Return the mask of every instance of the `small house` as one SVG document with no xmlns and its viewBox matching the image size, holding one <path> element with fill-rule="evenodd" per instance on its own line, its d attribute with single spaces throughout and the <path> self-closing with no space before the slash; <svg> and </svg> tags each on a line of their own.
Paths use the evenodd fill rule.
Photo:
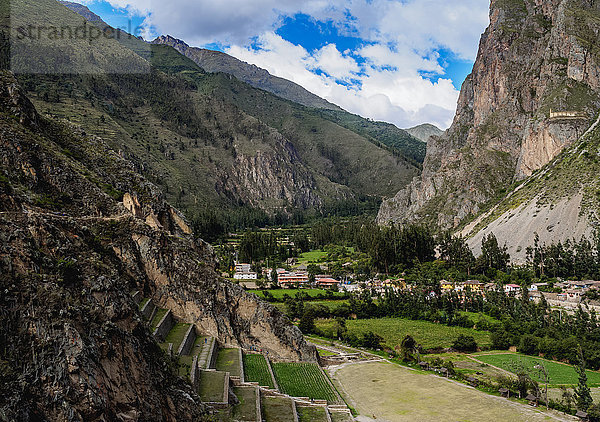
<svg viewBox="0 0 600 422">
<path fill-rule="evenodd" d="M 519 285 L 513 284 L 508 284 L 504 286 L 504 292 L 509 296 L 514 296 L 518 294 L 520 292 L 521 288 Z"/>
<path fill-rule="evenodd" d="M 429 363 L 424 361 L 422 361 L 418 363 L 421 368 L 421 369 L 425 370 L 429 370 Z"/>
<path fill-rule="evenodd" d="M 526 399 L 529 403 L 532 406 L 537 407 L 538 405 L 539 398 L 536 396 L 532 394 L 528 394 L 526 398 Z"/>
<path fill-rule="evenodd" d="M 498 391 L 502 397 L 509 398 L 510 398 L 510 390 L 506 388 L 503 387 L 498 390 Z"/>
<path fill-rule="evenodd" d="M 585 422 L 589 421 L 589 418 L 588 413 L 580 410 L 578 410 L 575 415 L 581 421 L 585 421 Z"/>
</svg>

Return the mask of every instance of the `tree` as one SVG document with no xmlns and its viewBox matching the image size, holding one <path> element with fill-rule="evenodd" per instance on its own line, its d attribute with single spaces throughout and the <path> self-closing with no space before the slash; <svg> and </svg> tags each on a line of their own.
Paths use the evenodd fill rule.
<svg viewBox="0 0 600 422">
<path fill-rule="evenodd" d="M 315 326 L 314 322 L 315 316 L 315 312 L 313 308 L 309 306 L 307 306 L 304 311 L 300 320 L 299 327 L 303 334 L 309 334 L 315 332 Z"/>
<path fill-rule="evenodd" d="M 578 357 L 578 362 L 575 369 L 579 377 L 578 384 L 574 390 L 576 400 L 577 408 L 580 410 L 586 411 L 593 403 L 593 400 L 591 394 L 590 389 L 587 383 L 586 365 L 585 360 L 581 346 L 579 346 L 577 355 Z"/>
<path fill-rule="evenodd" d="M 510 261 L 510 256 L 507 251 L 508 249 L 506 245 L 502 247 L 499 246 L 497 239 L 493 233 L 488 234 L 490 235 L 484 237 L 482 241 L 482 250 L 481 254 L 477 259 L 477 269 L 483 273 L 491 269 L 493 269 L 505 272 Z"/>
<path fill-rule="evenodd" d="M 413 354 L 417 345 L 417 343 L 412 336 L 406 335 L 402 341 L 400 346 L 402 358 L 403 361 L 408 361 L 413 360 Z"/>
<path fill-rule="evenodd" d="M 474 338 L 474 337 L 461 334 L 455 341 L 451 347 L 461 352 L 472 352 L 477 351 L 478 346 Z"/>
<path fill-rule="evenodd" d="M 382 337 L 370 331 L 363 335 L 362 344 L 363 347 L 376 350 L 381 348 L 381 343 L 384 339 Z"/>
</svg>

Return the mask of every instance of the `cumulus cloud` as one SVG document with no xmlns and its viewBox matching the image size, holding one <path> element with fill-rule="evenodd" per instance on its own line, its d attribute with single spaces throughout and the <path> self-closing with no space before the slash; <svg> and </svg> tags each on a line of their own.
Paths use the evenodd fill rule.
<svg viewBox="0 0 600 422">
<path fill-rule="evenodd" d="M 294 81 L 312 92 L 357 114 L 394 123 L 403 127 L 430 121 L 444 128 L 450 124 L 455 110 L 458 93 L 445 73 L 439 51 L 443 49 L 462 59 L 474 61 L 480 35 L 488 22 L 488 0 L 187 0 L 107 0 L 114 5 L 146 17 L 146 34 L 170 34 L 196 46 L 217 43 L 233 56 L 266 69 L 272 74 Z M 275 33 L 286 17 L 292 17 L 299 13 L 309 15 L 315 20 L 332 24 L 343 34 L 360 38 L 365 42 L 353 51 L 341 51 L 333 41 L 313 51 L 287 41 Z"/>
</svg>

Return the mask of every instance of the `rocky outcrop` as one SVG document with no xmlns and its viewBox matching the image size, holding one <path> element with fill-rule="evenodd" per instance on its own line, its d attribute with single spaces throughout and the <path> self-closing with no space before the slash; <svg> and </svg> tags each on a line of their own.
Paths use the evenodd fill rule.
<svg viewBox="0 0 600 422">
<path fill-rule="evenodd" d="M 490 24 L 481 39 L 478 55 L 472 74 L 468 76 L 462 87 L 455 118 L 451 127 L 443 136 L 430 138 L 422 176 L 382 205 L 378 218 L 379 223 L 421 221 L 444 228 L 456 227 L 468 217 L 478 214 L 485 203 L 499 196 L 516 180 L 520 180 L 546 164 L 566 147 L 574 143 L 594 121 L 600 106 L 599 96 L 600 86 L 597 51 L 593 47 L 596 36 L 594 20 L 599 16 L 597 8 L 582 0 L 494 0 L 491 5 Z M 550 111 L 576 111 L 585 117 L 575 119 L 551 119 Z"/>
<path fill-rule="evenodd" d="M 409 134 L 418 139 L 424 142 L 428 142 L 429 138 L 432 136 L 441 136 L 443 133 L 443 131 L 434 125 L 430 124 L 422 124 L 409 129 L 405 129 Z"/>
<path fill-rule="evenodd" d="M 222 52 L 199 48 L 191 47 L 179 39 L 167 35 L 156 38 L 152 43 L 157 44 L 169 45 L 192 60 L 208 73 L 224 73 L 231 74 L 239 80 L 252 86 L 272 93 L 282 98 L 310 107 L 337 110 L 341 110 L 339 107 L 313 94 L 294 82 L 272 75 L 266 70 L 242 61 Z"/>
<path fill-rule="evenodd" d="M 238 287 L 219 279 L 214 270 L 214 259 L 211 247 L 193 236 L 183 216 L 166 202 L 158 189 L 134 171 L 134 167 L 109 148 L 100 138 L 88 136 L 78 130 L 39 116 L 20 90 L 12 74 L 0 73 L 0 292 L 0 345 L 0 415 L 7 420 L 199 420 L 206 410 L 191 387 L 176 375 L 176 370 L 151 337 L 129 292 L 138 289 L 157 304 L 171 308 L 177 317 L 197 324 L 224 344 L 258 345 L 283 359 L 316 360 L 316 352 L 279 311 Z"/>
</svg>

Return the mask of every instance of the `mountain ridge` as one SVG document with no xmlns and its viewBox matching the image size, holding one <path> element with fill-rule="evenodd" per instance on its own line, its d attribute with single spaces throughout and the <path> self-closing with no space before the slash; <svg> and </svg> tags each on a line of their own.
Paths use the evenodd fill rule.
<svg viewBox="0 0 600 422">
<path fill-rule="evenodd" d="M 156 37 L 151 43 L 171 46 L 185 56 L 191 59 L 203 69 L 210 73 L 225 73 L 232 74 L 239 80 L 257 88 L 265 90 L 283 98 L 308 107 L 341 110 L 341 108 L 314 94 L 297 84 L 288 80 L 272 75 L 266 70 L 242 61 L 225 53 L 213 50 L 191 47 L 186 43 L 169 35 Z"/>
</svg>

